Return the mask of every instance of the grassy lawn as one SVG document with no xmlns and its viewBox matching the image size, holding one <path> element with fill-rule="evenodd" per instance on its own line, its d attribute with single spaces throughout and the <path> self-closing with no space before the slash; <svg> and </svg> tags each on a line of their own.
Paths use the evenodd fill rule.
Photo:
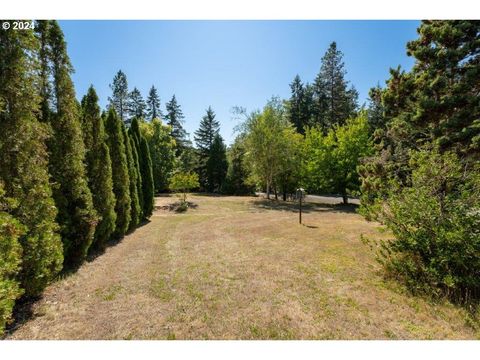
<svg viewBox="0 0 480 360">
<path fill-rule="evenodd" d="M 156 198 L 157 209 L 150 221 L 97 258 L 81 267 L 78 272 L 49 286 L 43 298 L 33 305 L 31 317 L 8 337 L 22 339 L 314 339 L 412 339 L 477 338 L 478 334 L 468 324 L 469 317 L 464 310 L 449 304 L 433 304 L 423 299 L 411 296 L 394 283 L 384 281 L 369 248 L 361 242 L 360 235 L 382 236 L 375 223 L 368 223 L 350 207 L 330 207 L 317 204 L 308 206 L 303 217 L 305 225 L 298 225 L 298 214 L 293 206 L 249 197 L 215 197 L 198 195 L 189 198 L 198 206 L 181 215 L 168 210 L 167 205 L 177 200 L 173 197 Z"/>
</svg>

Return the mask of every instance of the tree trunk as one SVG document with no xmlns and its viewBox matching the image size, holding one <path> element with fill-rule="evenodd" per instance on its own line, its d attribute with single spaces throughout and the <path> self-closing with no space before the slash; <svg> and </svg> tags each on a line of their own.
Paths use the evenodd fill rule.
<svg viewBox="0 0 480 360">
<path fill-rule="evenodd" d="M 285 189 L 283 192 L 283 201 L 287 201 L 287 192 Z"/>
<path fill-rule="evenodd" d="M 266 189 L 267 200 L 268 199 L 270 199 L 270 186 L 269 182 L 267 182 Z"/>
<path fill-rule="evenodd" d="M 275 199 L 276 200 L 278 201 L 278 194 L 276 186 L 274 189 Z"/>
<path fill-rule="evenodd" d="M 347 205 L 348 203 L 348 197 L 346 193 L 347 192 L 343 192 L 342 194 L 343 200 L 343 204 Z"/>
</svg>

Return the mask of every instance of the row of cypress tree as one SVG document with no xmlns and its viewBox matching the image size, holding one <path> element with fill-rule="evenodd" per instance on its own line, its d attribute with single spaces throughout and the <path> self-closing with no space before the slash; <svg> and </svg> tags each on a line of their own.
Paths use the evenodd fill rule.
<svg viewBox="0 0 480 360">
<path fill-rule="evenodd" d="M 62 31 L 56 21 L 37 21 L 35 30 L 5 31 L 0 32 L 0 144 L 0 253 L 0 333 L 10 320 L 15 301 L 20 297 L 29 298 L 37 297 L 62 269 L 71 270 L 79 266 L 91 252 L 104 249 L 110 239 L 118 240 L 153 213 L 153 185 L 152 164 L 147 141 L 140 132 L 137 119 L 133 121 L 131 128 L 127 130 L 113 108 L 102 114 L 94 88 L 90 87 L 80 103 L 76 100 L 71 74 L 73 69 L 69 59 Z"/>
</svg>

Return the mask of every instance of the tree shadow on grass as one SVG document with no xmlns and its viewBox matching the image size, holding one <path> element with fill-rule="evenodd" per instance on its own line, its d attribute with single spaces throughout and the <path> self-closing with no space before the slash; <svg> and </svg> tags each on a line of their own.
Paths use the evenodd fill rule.
<svg viewBox="0 0 480 360">
<path fill-rule="evenodd" d="M 12 334 L 25 323 L 39 316 L 38 314 L 35 314 L 34 305 L 37 301 L 41 299 L 41 295 L 37 297 L 25 298 L 21 298 L 17 300 L 13 309 L 12 317 L 13 321 L 5 327 L 4 335 L 0 335 L 0 340 L 4 339 L 8 336 Z"/>
<path fill-rule="evenodd" d="M 87 262 L 92 262 L 105 253 L 108 248 L 118 245 L 122 241 L 124 237 L 135 232 L 138 229 L 149 224 L 151 221 L 148 219 L 139 223 L 134 229 L 128 230 L 126 234 L 121 237 L 113 238 L 107 241 L 103 247 L 99 248 L 94 246 L 93 248 L 89 249 L 89 253 L 86 259 Z M 66 271 L 62 271 L 62 274 L 67 277 L 77 271 L 78 267 Z"/>
<path fill-rule="evenodd" d="M 302 203 L 302 213 L 319 213 L 323 212 L 346 213 L 356 213 L 359 205 L 353 204 L 333 204 L 311 203 Z M 253 201 L 253 206 L 259 209 L 269 210 L 288 211 L 296 213 L 300 212 L 299 211 L 299 203 L 280 200 L 257 199 Z"/>
</svg>

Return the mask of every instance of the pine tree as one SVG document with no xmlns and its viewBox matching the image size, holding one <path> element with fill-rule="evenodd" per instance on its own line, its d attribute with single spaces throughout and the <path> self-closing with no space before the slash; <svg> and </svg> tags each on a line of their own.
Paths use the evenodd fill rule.
<svg viewBox="0 0 480 360">
<path fill-rule="evenodd" d="M 66 49 L 66 44 L 61 29 L 56 21 L 48 21 L 42 30 L 45 34 L 41 35 L 40 38 L 46 38 L 48 50 L 48 63 L 51 70 L 52 86 L 52 98 L 49 102 L 55 105 L 54 109 L 50 109 L 48 116 L 42 116 L 42 120 L 47 118 L 53 132 L 52 136 L 48 142 L 50 175 L 56 184 L 53 194 L 58 211 L 57 220 L 61 228 L 64 254 L 64 267 L 75 267 L 82 263 L 92 242 L 98 218 L 94 209 L 92 197 L 87 181 L 85 165 L 85 149 L 83 141 L 78 104 L 70 74 L 73 70 Z"/>
<path fill-rule="evenodd" d="M 291 96 L 287 104 L 287 116 L 289 120 L 295 127 L 298 133 L 305 134 L 305 127 L 311 124 L 311 120 L 313 115 L 313 88 L 308 84 L 304 86 L 298 74 L 293 81 L 290 85 L 291 91 Z"/>
<path fill-rule="evenodd" d="M 376 217 L 375 208 L 371 206 L 379 199 L 386 199 L 391 190 L 389 186 L 392 179 L 405 186 L 410 186 L 412 168 L 410 162 L 411 154 L 420 151 L 452 151 L 457 153 L 466 167 L 469 162 L 478 160 L 480 153 L 480 111 L 479 102 L 480 47 L 478 40 L 480 25 L 479 21 L 423 21 L 418 30 L 419 38 L 407 44 L 407 53 L 415 58 L 415 65 L 409 73 L 399 68 L 390 70 L 390 77 L 380 95 L 384 118 L 383 130 L 376 133 L 377 147 L 377 154 L 361 167 L 362 181 L 362 207 L 365 214 L 370 217 Z"/>
<path fill-rule="evenodd" d="M 120 69 L 115 76 L 112 83 L 110 87 L 112 91 L 112 97 L 108 98 L 111 107 L 115 109 L 121 121 L 126 122 L 128 121 L 128 99 L 129 95 L 128 90 L 128 84 L 126 75 Z"/>
<path fill-rule="evenodd" d="M 209 152 L 209 156 L 206 163 L 207 187 L 208 192 L 220 192 L 225 182 L 227 172 L 228 168 L 228 164 L 226 154 L 226 149 L 225 145 L 221 136 L 217 133 L 214 138 Z"/>
<path fill-rule="evenodd" d="M 132 118 L 136 118 L 143 119 L 145 116 L 146 105 L 144 100 L 139 90 L 135 86 L 134 89 L 129 93 L 127 103 L 127 110 L 129 117 L 127 123 L 130 124 Z"/>
<path fill-rule="evenodd" d="M 105 127 L 107 135 L 107 143 L 109 148 L 112 164 L 113 190 L 116 198 L 115 209 L 117 216 L 115 230 L 113 236 L 118 239 L 122 237 L 127 232 L 131 217 L 130 179 L 124 139 L 122 131 L 122 124 L 116 114 L 114 109 L 110 107 L 105 123 Z"/>
<path fill-rule="evenodd" d="M 142 210 L 144 218 L 149 218 L 152 214 L 154 203 L 154 189 L 152 165 L 152 161 L 147 141 L 140 131 L 138 119 L 134 118 L 130 130 L 135 143 L 137 147 L 137 151 L 139 160 L 139 166 L 142 183 L 142 199 L 143 205 Z"/>
<path fill-rule="evenodd" d="M 385 129 L 385 123 L 384 108 L 382 102 L 382 88 L 378 85 L 370 89 L 369 93 L 369 97 L 368 116 L 370 128 L 373 132 L 377 129 Z"/>
<path fill-rule="evenodd" d="M 197 169 L 201 186 L 206 189 L 210 189 L 213 187 L 208 183 L 207 168 L 207 162 L 210 155 L 210 151 L 214 140 L 219 131 L 220 124 L 215 118 L 215 114 L 210 106 L 206 111 L 206 115 L 202 119 L 200 123 L 199 128 L 195 133 L 194 138 L 197 146 L 198 156 L 198 164 Z"/>
<path fill-rule="evenodd" d="M 112 167 L 109 149 L 106 143 L 106 137 L 105 130 L 98 103 L 98 97 L 92 85 L 82 100 L 82 126 L 84 143 L 87 150 L 86 155 L 87 172 L 89 187 L 92 193 L 94 207 L 100 217 L 99 222 L 95 230 L 94 241 L 92 245 L 95 249 L 103 249 L 115 229 L 116 216 L 115 209 L 115 196 L 113 192 Z"/>
<path fill-rule="evenodd" d="M 58 233 L 59 229 L 55 220 L 57 213 L 49 181 L 48 166 L 48 156 L 45 142 L 48 135 L 47 125 L 38 122 L 35 115 L 39 110 L 40 98 L 36 86 L 40 81 L 37 75 L 37 62 L 35 56 L 30 56 L 38 51 L 38 42 L 31 30 L 26 29 L 21 31 L 0 31 L 0 163 L 0 180 L 4 185 L 5 196 L 18 202 L 14 209 L 9 209 L 9 214 L 26 227 L 19 239 L 22 250 L 21 270 L 18 279 L 26 297 L 38 296 L 47 284 L 54 278 L 61 269 L 63 260 L 61 239 Z"/>
<path fill-rule="evenodd" d="M 322 59 L 322 63 L 320 71 L 316 78 L 313 86 L 314 88 L 315 109 L 314 122 L 322 127 L 325 132 L 336 124 L 343 125 L 348 118 L 354 115 L 357 108 L 358 93 L 353 86 L 347 89 L 348 83 L 345 79 L 346 72 L 344 68 L 343 53 L 337 49 L 336 43 L 332 42 L 329 48 Z"/>
<path fill-rule="evenodd" d="M 410 118 L 415 127 L 420 127 L 429 133 L 429 137 L 437 144 L 442 152 L 450 149 L 462 154 L 480 156 L 480 43 L 479 39 L 480 29 L 480 22 L 464 20 L 446 21 L 423 21 L 418 31 L 420 38 L 407 44 L 407 54 L 414 57 L 416 62 L 412 71 L 414 86 L 415 102 L 408 104 L 412 107 L 405 109 L 403 116 Z"/>
<path fill-rule="evenodd" d="M 137 184 L 138 186 L 138 174 L 133 153 L 131 139 L 128 135 L 125 126 L 121 124 L 123 136 L 125 143 L 125 147 L 128 169 L 129 174 L 130 184 L 131 212 L 131 219 L 129 225 L 129 230 L 133 230 L 139 223 L 142 217 L 142 210 L 139 202 Z"/>
<path fill-rule="evenodd" d="M 171 135 L 176 140 L 177 146 L 176 155 L 180 156 L 184 148 L 189 145 L 188 134 L 183 127 L 183 122 L 184 116 L 180 106 L 177 102 L 175 95 L 174 94 L 172 98 L 166 105 L 166 110 L 167 112 L 165 117 L 168 125 L 171 127 Z"/>
<path fill-rule="evenodd" d="M 150 88 L 146 103 L 147 103 L 147 115 L 151 122 L 154 118 L 158 118 L 163 119 L 163 115 L 160 106 L 160 99 L 156 88 L 152 85 L 152 87 Z"/>
</svg>

